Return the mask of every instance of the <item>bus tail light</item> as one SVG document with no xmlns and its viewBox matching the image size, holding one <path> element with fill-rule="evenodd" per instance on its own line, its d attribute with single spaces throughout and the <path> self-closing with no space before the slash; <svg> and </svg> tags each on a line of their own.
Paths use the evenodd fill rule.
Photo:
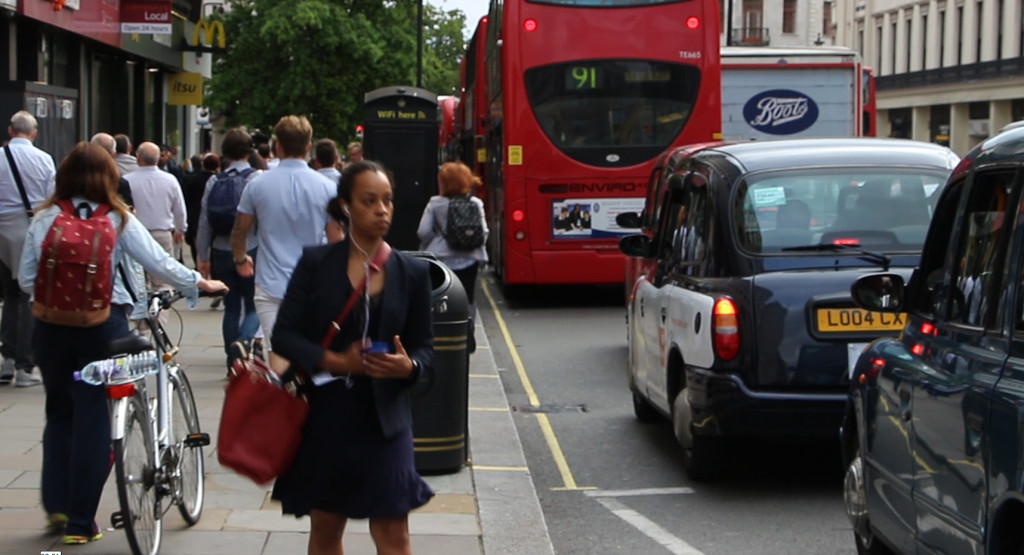
<svg viewBox="0 0 1024 555">
<path fill-rule="evenodd" d="M 717 356 L 723 360 L 728 361 L 733 359 L 737 356 L 740 346 L 740 337 L 736 306 L 731 299 L 721 298 L 714 304 L 712 327 L 713 343 Z"/>
<path fill-rule="evenodd" d="M 686 19 L 685 23 L 687 28 L 693 30 L 700 28 L 700 19 L 696 16 L 691 16 Z"/>
<path fill-rule="evenodd" d="M 531 18 L 524 20 L 523 25 L 524 30 L 528 32 L 532 32 L 536 30 L 538 26 L 537 20 Z"/>
<path fill-rule="evenodd" d="M 525 213 L 522 209 L 517 209 L 512 212 L 512 220 L 515 222 L 520 222 L 524 221 L 525 217 Z"/>
</svg>

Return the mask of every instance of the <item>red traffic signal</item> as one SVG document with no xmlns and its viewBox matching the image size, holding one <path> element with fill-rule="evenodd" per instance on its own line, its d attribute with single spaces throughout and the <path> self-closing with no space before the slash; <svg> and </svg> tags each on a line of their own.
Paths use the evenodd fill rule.
<svg viewBox="0 0 1024 555">
<path fill-rule="evenodd" d="M 361 125 L 357 125 L 355 129 L 356 135 L 361 140 L 364 136 L 364 126 L 360 124 Z"/>
</svg>

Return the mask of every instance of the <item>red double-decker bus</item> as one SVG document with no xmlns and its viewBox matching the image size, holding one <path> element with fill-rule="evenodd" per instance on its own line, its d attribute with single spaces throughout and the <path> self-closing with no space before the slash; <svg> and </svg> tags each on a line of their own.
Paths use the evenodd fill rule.
<svg viewBox="0 0 1024 555">
<path fill-rule="evenodd" d="M 504 284 L 622 283 L 625 257 L 617 250 L 618 238 L 630 232 L 614 223 L 619 212 L 641 212 L 653 160 L 668 147 L 719 139 L 721 125 L 718 3 L 710 0 L 492 0 L 489 14 L 486 58 L 488 107 L 486 182 L 491 261 Z"/>
<path fill-rule="evenodd" d="M 485 64 L 486 39 L 488 24 L 488 17 L 484 16 L 479 21 L 472 37 L 467 45 L 466 53 L 461 64 L 461 85 L 462 94 L 459 109 L 460 115 L 459 124 L 461 160 L 474 170 L 476 174 L 482 178 L 486 176 L 485 164 L 486 156 L 484 141 L 488 116 L 488 99 L 486 92 L 487 78 Z M 486 181 L 483 186 L 476 189 L 475 194 L 486 200 Z"/>
</svg>

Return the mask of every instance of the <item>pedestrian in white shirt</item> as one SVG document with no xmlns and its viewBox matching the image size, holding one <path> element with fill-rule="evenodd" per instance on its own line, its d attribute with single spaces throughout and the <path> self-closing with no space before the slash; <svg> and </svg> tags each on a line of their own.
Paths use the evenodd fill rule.
<svg viewBox="0 0 1024 555">
<path fill-rule="evenodd" d="M 177 179 L 172 175 L 159 169 L 160 148 L 152 142 L 143 142 L 137 149 L 138 170 L 124 176 L 130 185 L 136 216 L 153 237 L 167 252 L 173 256 L 175 244 L 182 244 L 187 227 L 186 210 L 183 194 Z M 160 288 L 163 284 L 150 276 L 150 287 Z"/>
<path fill-rule="evenodd" d="M 13 382 L 18 388 L 41 384 L 41 378 L 33 372 L 34 363 L 31 352 L 33 317 L 29 304 L 29 297 L 20 288 L 17 282 L 21 253 L 34 208 L 54 192 L 55 166 L 51 155 L 33 145 L 39 131 L 36 118 L 26 111 L 19 111 L 11 118 L 8 133 L 11 139 L 0 158 L 0 278 L 3 282 L 4 300 L 0 328 L 0 354 L 4 357 L 0 368 L 0 384 Z"/>
</svg>

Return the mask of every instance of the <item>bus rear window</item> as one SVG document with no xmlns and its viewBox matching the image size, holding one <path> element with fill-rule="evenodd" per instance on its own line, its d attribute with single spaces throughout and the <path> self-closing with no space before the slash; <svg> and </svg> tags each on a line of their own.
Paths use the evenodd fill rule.
<svg viewBox="0 0 1024 555">
<path fill-rule="evenodd" d="M 639 163 L 655 157 L 677 137 L 688 120 L 699 87 L 700 71 L 697 67 L 683 64 L 642 60 L 580 60 L 531 68 L 525 72 L 525 83 L 529 100 L 539 124 L 552 143 L 567 155 L 581 162 L 596 165 L 622 165 Z M 614 154 L 609 164 L 604 163 L 609 154 Z"/>
</svg>

